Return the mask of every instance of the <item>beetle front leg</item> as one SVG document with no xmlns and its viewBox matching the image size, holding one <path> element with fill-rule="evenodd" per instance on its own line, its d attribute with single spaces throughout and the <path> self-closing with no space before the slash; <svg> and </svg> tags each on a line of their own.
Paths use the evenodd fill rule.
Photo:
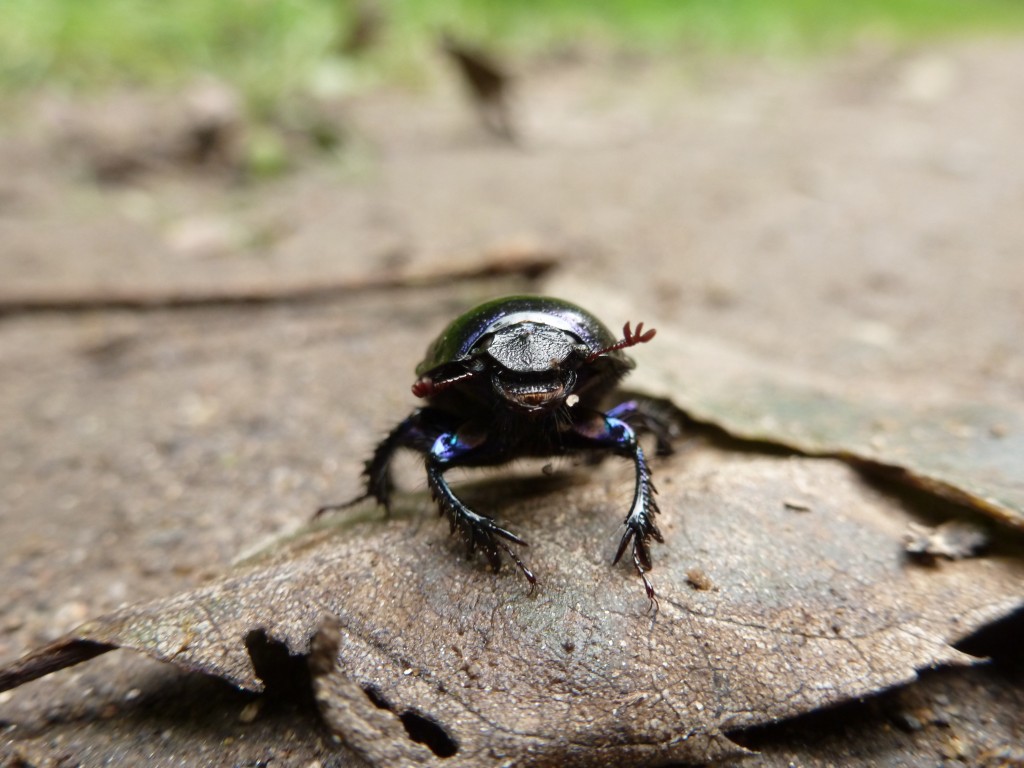
<svg viewBox="0 0 1024 768">
<path fill-rule="evenodd" d="M 626 528 L 612 564 L 617 564 L 632 540 L 632 557 L 634 565 L 643 582 L 648 598 L 653 601 L 655 597 L 655 591 L 646 573 L 653 568 L 647 539 L 652 538 L 661 543 L 665 541 L 653 517 L 660 512 L 654 496 L 656 490 L 651 480 L 650 471 L 642 450 L 636 439 L 634 434 L 632 438 L 635 444 L 633 455 L 636 472 L 636 480 L 633 503 L 624 523 Z"/>
<path fill-rule="evenodd" d="M 654 520 L 659 511 L 655 498 L 656 491 L 644 453 L 631 426 L 617 416 L 597 414 L 595 418 L 576 423 L 574 427 L 576 435 L 583 440 L 583 447 L 609 449 L 620 455 L 632 458 L 635 466 L 635 484 L 633 501 L 624 522 L 625 529 L 613 561 L 614 565 L 620 561 L 628 546 L 632 543 L 632 558 L 634 566 L 642 580 L 649 600 L 655 601 L 655 591 L 646 573 L 653 568 L 648 542 L 650 538 L 663 543 L 663 537 Z"/>
<path fill-rule="evenodd" d="M 473 511 L 455 495 L 444 476 L 445 469 L 466 461 L 473 452 L 479 449 L 481 439 L 467 440 L 457 432 L 444 432 L 437 436 L 426 459 L 427 480 L 433 497 L 439 506 L 440 512 L 448 517 L 452 534 L 458 529 L 467 543 L 467 553 L 471 555 L 479 547 L 485 554 L 493 570 L 500 571 L 501 561 L 499 549 L 504 550 L 518 567 L 532 586 L 536 586 L 536 577 L 506 542 L 528 547 L 526 542 L 511 532 L 497 525 L 494 520 Z"/>
</svg>

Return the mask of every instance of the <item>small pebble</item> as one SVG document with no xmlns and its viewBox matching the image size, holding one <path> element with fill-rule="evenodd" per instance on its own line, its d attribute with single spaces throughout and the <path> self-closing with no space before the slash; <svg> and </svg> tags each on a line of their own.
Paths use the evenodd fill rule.
<svg viewBox="0 0 1024 768">
<path fill-rule="evenodd" d="M 263 703 L 263 699 L 254 699 L 242 708 L 238 717 L 239 722 L 246 724 L 253 723 L 258 716 L 262 708 Z"/>
<path fill-rule="evenodd" d="M 707 591 L 714 588 L 714 584 L 711 578 L 700 568 L 694 567 L 688 570 L 686 575 L 687 581 L 691 586 L 700 591 Z"/>
</svg>

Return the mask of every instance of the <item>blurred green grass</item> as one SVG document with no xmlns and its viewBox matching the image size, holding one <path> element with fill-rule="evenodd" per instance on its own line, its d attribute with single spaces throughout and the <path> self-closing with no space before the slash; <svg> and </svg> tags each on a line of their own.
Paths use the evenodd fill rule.
<svg viewBox="0 0 1024 768">
<path fill-rule="evenodd" d="M 419 3 L 381 0 L 377 5 L 384 22 L 379 43 L 357 62 L 343 48 L 361 8 L 369 7 L 369 0 L 174 0 L 158 3 L 148 0 L 0 0 L 0 89 L 10 91 L 47 83 L 70 88 L 95 88 L 117 83 L 162 84 L 183 81 L 205 71 L 237 85 L 253 104 L 271 105 L 286 94 L 312 89 L 354 77 L 382 81 L 415 77 L 432 59 L 436 34 L 442 28 L 510 54 L 529 56 L 546 51 L 591 46 L 671 55 L 675 52 L 788 56 L 836 50 L 871 37 L 897 43 L 944 36 L 1021 33 L 1024 29 L 1024 3 L 1019 0 L 850 0 L 841 3 L 816 0 L 603 0 L 439 0 Z"/>
</svg>

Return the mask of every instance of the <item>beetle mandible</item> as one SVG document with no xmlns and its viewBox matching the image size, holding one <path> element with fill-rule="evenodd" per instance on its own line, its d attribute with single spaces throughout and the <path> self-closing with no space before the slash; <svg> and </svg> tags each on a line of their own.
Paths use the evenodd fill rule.
<svg viewBox="0 0 1024 768">
<path fill-rule="evenodd" d="M 417 367 L 412 393 L 425 401 L 383 439 L 365 465 L 365 493 L 345 504 L 322 507 L 320 513 L 372 497 L 388 511 L 394 487 L 390 467 L 393 456 L 402 447 L 419 453 L 425 461 L 428 485 L 441 513 L 447 516 L 453 533 L 458 529 L 466 540 L 469 553 L 480 547 L 496 572 L 500 567 L 503 549 L 533 586 L 537 580 L 510 545 L 527 546 L 526 542 L 491 518 L 469 508 L 452 490 L 444 476 L 449 468 L 501 465 L 517 458 L 609 452 L 632 459 L 635 467 L 634 494 L 613 564 L 618 563 L 630 544 L 633 564 L 653 602 L 655 590 L 646 574 L 652 567 L 648 540 L 664 541 L 654 519 L 659 512 L 647 459 L 637 439 L 637 431 L 654 433 L 659 453 L 670 453 L 673 425 L 650 399 L 634 398 L 603 411 L 604 404 L 620 381 L 635 365 L 621 350 L 652 340 L 656 330 L 626 324 L 620 340 L 589 312 L 567 301 L 539 296 L 511 296 L 484 303 L 456 318 L 429 347 L 423 361 Z"/>
</svg>

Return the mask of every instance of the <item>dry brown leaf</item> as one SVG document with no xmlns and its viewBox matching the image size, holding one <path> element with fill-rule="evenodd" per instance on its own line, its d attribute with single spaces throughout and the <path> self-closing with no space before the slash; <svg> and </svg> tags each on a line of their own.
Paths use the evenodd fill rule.
<svg viewBox="0 0 1024 768">
<path fill-rule="evenodd" d="M 923 567 L 906 560 L 901 537 L 912 518 L 898 501 L 865 484 L 855 471 L 834 460 L 749 456 L 699 446 L 658 464 L 665 543 L 654 551 L 660 610 L 650 612 L 642 587 L 630 569 L 609 566 L 624 507 L 608 500 L 628 494 L 630 474 L 623 461 L 580 472 L 576 483 L 498 480 L 463 491 L 478 507 L 495 513 L 533 545 L 523 552 L 543 585 L 534 596 L 512 567 L 493 577 L 479 560 L 466 561 L 444 527 L 407 520 L 430 505 L 423 496 L 402 496 L 397 516 L 387 521 L 369 507 L 330 518 L 248 562 L 233 576 L 174 598 L 127 608 L 91 622 L 0 675 L 6 688 L 61 666 L 62 655 L 126 647 L 257 690 L 261 686 L 245 643 L 257 631 L 296 654 L 307 654 L 317 636 L 316 687 L 327 722 L 353 748 L 381 766 L 397 759 L 449 765 L 660 764 L 708 759 L 741 750 L 722 733 L 783 718 L 908 682 L 922 667 L 970 661 L 949 643 L 1021 606 L 1024 565 L 1008 553 Z M 701 592 L 688 581 L 698 566 L 715 587 Z M 796 513 L 786 505 L 795 496 L 809 501 L 813 511 Z M 431 749 L 456 751 L 442 762 Z"/>
</svg>

